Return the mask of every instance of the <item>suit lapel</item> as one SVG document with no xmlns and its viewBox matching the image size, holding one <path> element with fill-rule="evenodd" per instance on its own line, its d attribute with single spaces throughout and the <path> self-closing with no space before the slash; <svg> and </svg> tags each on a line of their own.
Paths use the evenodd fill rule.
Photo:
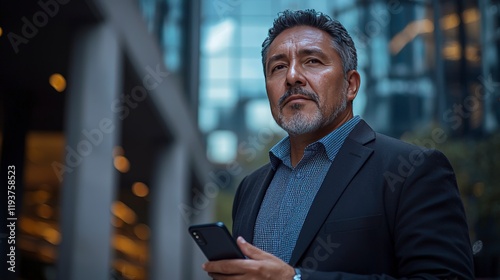
<svg viewBox="0 0 500 280">
<path fill-rule="evenodd" d="M 256 183 L 252 190 L 252 194 L 248 197 L 254 198 L 249 201 L 248 207 L 251 209 L 245 223 L 242 223 L 241 234 L 248 242 L 253 243 L 254 232 L 254 228 L 258 213 L 263 200 L 267 190 L 274 176 L 274 171 L 269 163 L 269 167 L 263 173 L 255 182 L 262 182 L 258 187 Z"/>
<path fill-rule="evenodd" d="M 294 267 L 311 243 L 319 230 L 351 180 L 369 157 L 373 150 L 363 145 L 375 138 L 375 133 L 364 121 L 360 121 L 347 138 L 335 158 L 317 194 L 307 215 L 300 233 L 289 263 Z"/>
</svg>

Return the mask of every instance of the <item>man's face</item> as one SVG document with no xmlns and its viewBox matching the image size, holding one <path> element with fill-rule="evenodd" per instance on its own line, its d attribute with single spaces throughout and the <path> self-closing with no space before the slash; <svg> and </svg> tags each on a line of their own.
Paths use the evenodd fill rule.
<svg viewBox="0 0 500 280">
<path fill-rule="evenodd" d="M 330 35 L 324 31 L 308 26 L 298 26 L 286 30 L 276 37 L 270 46 L 266 59 L 266 88 L 273 116 L 277 123 L 290 134 L 295 135 L 305 134 L 322 130 L 331 130 L 339 125 L 340 121 L 352 111 L 346 109 L 355 96 L 359 85 L 359 76 L 355 70 L 349 72 L 347 76 L 343 74 L 342 62 L 337 52 L 333 47 Z M 350 83 L 352 72 L 358 78 L 356 86 Z"/>
</svg>

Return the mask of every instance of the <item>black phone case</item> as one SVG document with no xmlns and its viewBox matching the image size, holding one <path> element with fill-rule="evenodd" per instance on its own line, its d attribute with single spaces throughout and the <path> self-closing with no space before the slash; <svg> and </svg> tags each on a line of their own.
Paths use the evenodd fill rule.
<svg viewBox="0 0 500 280">
<path fill-rule="evenodd" d="M 193 225 L 188 228 L 191 236 L 198 245 L 209 261 L 213 261 L 227 259 L 244 259 L 245 257 L 237 245 L 230 233 L 222 222 L 220 222 L 207 224 Z"/>
</svg>

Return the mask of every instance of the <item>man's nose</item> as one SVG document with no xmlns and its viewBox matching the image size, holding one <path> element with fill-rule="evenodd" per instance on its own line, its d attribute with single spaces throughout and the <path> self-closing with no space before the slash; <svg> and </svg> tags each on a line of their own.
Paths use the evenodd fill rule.
<svg viewBox="0 0 500 280">
<path fill-rule="evenodd" d="M 304 85 L 306 84 L 306 82 L 301 65 L 298 63 L 294 62 L 290 64 L 290 65 L 287 72 L 286 79 L 287 86 L 291 86 Z"/>
</svg>

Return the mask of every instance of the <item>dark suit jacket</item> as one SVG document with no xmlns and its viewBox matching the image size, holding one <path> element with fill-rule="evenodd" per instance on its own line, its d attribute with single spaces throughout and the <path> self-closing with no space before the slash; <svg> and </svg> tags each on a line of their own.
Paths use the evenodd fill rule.
<svg viewBox="0 0 500 280">
<path fill-rule="evenodd" d="M 382 279 L 405 278 L 432 279 L 473 279 L 473 260 L 465 214 L 452 168 L 443 154 L 435 150 L 427 150 L 374 132 L 364 121 L 360 121 L 347 138 L 338 153 L 320 188 L 308 213 L 289 262 L 293 267 L 302 267 L 303 279 Z M 255 222 L 261 203 L 274 174 L 271 164 L 267 164 L 245 178 L 237 190 L 233 208 L 233 236 L 243 236 L 247 241 L 252 242 Z"/>
</svg>

